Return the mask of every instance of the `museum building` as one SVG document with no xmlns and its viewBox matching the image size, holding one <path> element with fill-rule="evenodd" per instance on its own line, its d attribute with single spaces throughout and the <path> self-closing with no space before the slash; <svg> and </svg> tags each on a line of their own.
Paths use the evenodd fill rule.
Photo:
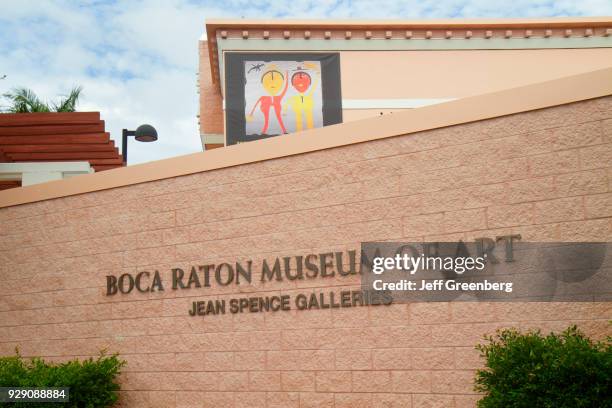
<svg viewBox="0 0 612 408">
<path fill-rule="evenodd" d="M 604 295 L 576 302 L 395 302 L 384 294 L 363 292 L 359 267 L 363 242 L 469 241 L 515 237 L 531 242 L 610 242 L 612 235 L 612 20 L 601 18 L 572 19 L 372 22 L 215 20 L 206 24 L 206 40 L 199 45 L 200 134 L 205 152 L 0 191 L 0 355 L 11 355 L 17 346 L 23 356 L 40 356 L 53 361 L 95 356 L 103 349 L 120 354 L 127 362 L 121 377 L 121 407 L 474 407 L 479 397 L 473 387 L 474 372 L 483 364 L 474 346 L 496 330 L 508 327 L 559 331 L 574 323 L 594 339 L 609 336 L 612 308 Z"/>
</svg>

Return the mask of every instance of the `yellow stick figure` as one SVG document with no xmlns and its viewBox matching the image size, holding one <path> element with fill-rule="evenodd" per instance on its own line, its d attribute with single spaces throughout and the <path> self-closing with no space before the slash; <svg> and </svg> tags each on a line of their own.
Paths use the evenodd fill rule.
<svg viewBox="0 0 612 408">
<path fill-rule="evenodd" d="M 314 102 L 313 99 L 313 94 L 318 84 L 320 74 L 317 71 L 317 76 L 313 84 L 310 74 L 304 71 L 298 71 L 293 74 L 291 78 L 291 83 L 294 89 L 300 94 L 292 96 L 284 107 L 291 106 L 292 109 L 295 115 L 296 127 L 296 131 L 300 131 L 304 129 L 303 122 L 303 116 L 306 118 L 306 129 L 310 129 L 314 128 L 313 115 Z M 306 94 L 307 89 L 310 88 L 310 91 Z"/>
</svg>

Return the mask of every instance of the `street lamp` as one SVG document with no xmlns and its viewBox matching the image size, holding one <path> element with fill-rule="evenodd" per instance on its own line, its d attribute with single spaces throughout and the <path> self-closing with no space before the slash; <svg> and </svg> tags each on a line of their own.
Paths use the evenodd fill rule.
<svg viewBox="0 0 612 408">
<path fill-rule="evenodd" d="M 143 124 L 138 127 L 135 131 L 132 131 L 125 129 L 122 130 L 122 146 L 123 164 L 127 166 L 127 158 L 128 136 L 135 136 L 136 141 L 145 142 L 155 142 L 158 138 L 156 129 L 152 126 L 147 124 Z"/>
</svg>

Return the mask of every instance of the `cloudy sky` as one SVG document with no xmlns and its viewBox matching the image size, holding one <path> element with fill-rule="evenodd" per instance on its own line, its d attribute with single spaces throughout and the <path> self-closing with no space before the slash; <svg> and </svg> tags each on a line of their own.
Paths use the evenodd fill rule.
<svg viewBox="0 0 612 408">
<path fill-rule="evenodd" d="M 262 18 L 269 19 L 292 18 L 402 18 L 596 16 L 612 15 L 611 0 L 511 1 L 474 0 L 402 0 L 336 1 L 326 0 L 304 1 L 234 0 L 201 1 L 189 0 L 102 1 L 0 0 L 0 77 L 7 75 L 0 83 L 0 94 L 18 86 L 28 87 L 47 100 L 68 92 L 74 85 L 83 85 L 84 91 L 79 110 L 100 111 L 113 138 L 120 140 L 121 128 L 126 127 L 132 129 L 142 123 L 150 123 L 158 129 L 160 139 L 155 143 L 132 145 L 129 156 L 131 164 L 201 151 L 197 122 L 198 99 L 196 91 L 197 43 L 204 31 L 206 18 Z"/>
</svg>

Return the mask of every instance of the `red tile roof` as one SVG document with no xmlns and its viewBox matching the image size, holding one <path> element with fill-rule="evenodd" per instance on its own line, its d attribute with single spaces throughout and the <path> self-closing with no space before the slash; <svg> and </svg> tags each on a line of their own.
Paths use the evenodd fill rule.
<svg viewBox="0 0 612 408">
<path fill-rule="evenodd" d="M 100 120 L 100 112 L 75 112 L 73 113 L 34 113 L 0 114 L 0 162 L 65 161 L 88 161 L 96 172 L 123 166 L 123 160 L 105 128 L 104 120 Z"/>
</svg>

